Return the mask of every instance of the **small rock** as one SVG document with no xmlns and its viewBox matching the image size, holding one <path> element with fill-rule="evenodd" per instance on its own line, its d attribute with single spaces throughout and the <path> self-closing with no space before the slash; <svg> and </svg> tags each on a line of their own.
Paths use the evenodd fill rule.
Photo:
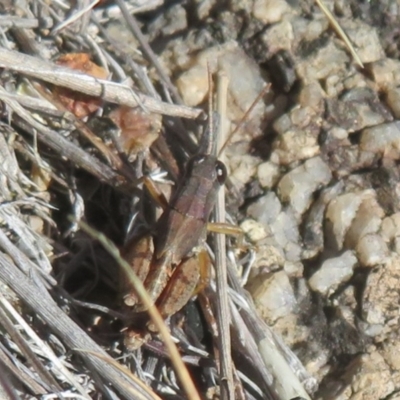
<svg viewBox="0 0 400 400">
<path fill-rule="evenodd" d="M 314 273 L 309 280 L 309 284 L 312 290 L 316 291 L 325 296 L 327 296 L 334 292 L 339 286 L 350 279 L 353 274 L 353 269 L 357 263 L 357 259 L 354 255 L 352 251 L 347 251 L 339 257 L 325 260 L 319 270 Z"/>
<path fill-rule="evenodd" d="M 256 258 L 252 269 L 255 271 L 260 270 L 265 270 L 275 269 L 283 266 L 285 262 L 285 258 L 283 250 L 276 243 L 272 244 L 267 244 L 257 243 L 257 247 Z M 258 276 L 256 271 L 254 275 Z"/>
<path fill-rule="evenodd" d="M 286 50 L 290 51 L 292 49 L 292 45 L 294 38 L 292 26 L 288 21 L 285 20 L 274 25 L 269 29 L 262 35 L 262 40 L 267 47 L 270 54 L 274 54 L 281 50 Z"/>
<path fill-rule="evenodd" d="M 365 151 L 383 154 L 385 156 L 395 159 L 400 157 L 400 121 L 383 124 L 369 128 L 363 130 L 360 141 L 360 148 Z"/>
<path fill-rule="evenodd" d="M 177 87 L 183 98 L 186 105 L 193 106 L 199 105 L 205 98 L 208 92 L 208 76 L 207 67 L 210 66 L 213 71 L 219 70 L 228 76 L 230 83 L 228 91 L 228 118 L 232 121 L 239 121 L 248 110 L 265 85 L 265 82 L 258 65 L 240 48 L 236 42 L 231 41 L 221 45 L 209 48 L 199 53 L 192 61 L 189 69 L 180 75 L 176 82 Z M 247 120 L 246 130 L 252 137 L 256 136 L 258 132 L 257 128 L 261 120 L 265 117 L 266 111 L 266 107 L 264 103 L 259 101 L 255 106 Z M 268 98 L 264 100 L 268 103 Z"/>
<path fill-rule="evenodd" d="M 245 219 L 240 225 L 240 227 L 253 243 L 256 243 L 261 240 L 266 238 L 268 235 L 263 224 L 251 219 Z"/>
<path fill-rule="evenodd" d="M 367 68 L 370 72 L 374 80 L 377 84 L 381 90 L 383 90 L 398 86 L 400 85 L 400 61 L 396 59 L 384 58 L 368 65 Z"/>
<path fill-rule="evenodd" d="M 247 183 L 253 179 L 256 173 L 257 169 L 257 164 L 259 163 L 259 159 L 250 155 L 240 155 L 229 158 L 229 162 L 230 172 L 229 177 L 233 183 L 239 190 L 244 187 Z"/>
<path fill-rule="evenodd" d="M 267 161 L 267 162 L 262 163 L 258 166 L 257 170 L 257 174 L 258 180 L 261 186 L 261 187 L 265 188 L 270 189 L 276 184 L 279 178 L 279 166 L 271 162 Z"/>
<path fill-rule="evenodd" d="M 363 320 L 371 325 L 382 325 L 384 328 L 382 333 L 385 337 L 391 331 L 398 333 L 399 317 L 398 307 L 393 305 L 398 305 L 400 301 L 400 293 L 398 289 L 400 278 L 400 258 L 396 253 L 392 253 L 390 258 L 387 259 L 381 267 L 372 270 L 368 276 L 362 296 L 361 308 Z"/>
<path fill-rule="evenodd" d="M 275 193 L 269 192 L 250 205 L 247 210 L 247 215 L 257 221 L 267 226 L 274 222 L 281 211 L 282 206 L 278 198 Z"/>
<path fill-rule="evenodd" d="M 201 20 L 205 19 L 209 14 L 212 7 L 215 6 L 216 0 L 195 0 L 197 17 Z"/>
<path fill-rule="evenodd" d="M 388 249 L 386 244 L 383 239 L 379 235 L 375 234 L 370 234 L 362 237 L 359 241 L 356 249 L 360 262 L 364 266 L 369 267 L 373 267 L 384 262 L 388 254 Z"/>
<path fill-rule="evenodd" d="M 357 244 L 365 235 L 375 233 L 379 231 L 384 213 L 383 209 L 380 206 L 375 197 L 371 193 L 371 197 L 366 197 L 363 201 L 358 209 L 355 217 L 351 224 L 350 228 L 346 234 L 345 245 L 348 248 L 355 248 Z"/>
<path fill-rule="evenodd" d="M 255 0 L 253 8 L 253 16 L 264 24 L 269 24 L 277 22 L 281 20 L 284 14 L 291 11 L 291 8 L 285 0 Z"/>
<path fill-rule="evenodd" d="M 387 91 L 387 102 L 395 118 L 399 119 L 400 117 L 400 88 L 392 88 Z"/>
<path fill-rule="evenodd" d="M 327 100 L 328 118 L 331 120 L 337 125 L 345 129 L 349 132 L 356 132 L 366 127 L 378 125 L 389 120 L 391 118 L 388 114 L 388 112 L 381 102 L 377 95 L 370 88 L 355 88 L 350 90 L 338 99 L 331 99 Z"/>
<path fill-rule="evenodd" d="M 274 151 L 270 158 L 277 158 L 282 165 L 287 165 L 293 162 L 313 157 L 319 154 L 320 149 L 318 143 L 316 134 L 315 136 L 307 130 L 303 130 L 291 129 L 278 137 L 274 144 Z"/>
<path fill-rule="evenodd" d="M 294 107 L 290 112 L 290 117 L 293 125 L 299 128 L 306 128 L 311 122 L 312 116 L 313 118 L 313 113 L 310 108 L 302 107 Z"/>
<path fill-rule="evenodd" d="M 165 12 L 159 14 L 159 17 L 154 20 L 149 27 L 149 32 L 157 34 L 161 33 L 163 37 L 164 36 L 169 36 L 175 34 L 184 30 L 187 28 L 187 14 L 185 8 L 178 4 L 175 4 L 165 10 Z M 150 35 L 151 39 L 155 38 Z"/>
<path fill-rule="evenodd" d="M 400 213 L 396 213 L 392 215 L 383 219 L 381 229 L 381 233 L 383 238 L 388 242 L 392 241 L 396 236 L 400 236 Z"/>
<path fill-rule="evenodd" d="M 327 18 L 320 18 L 319 19 L 317 15 L 315 15 L 315 19 L 311 20 L 306 20 L 307 22 L 307 26 L 304 33 L 303 40 L 310 42 L 320 37 L 327 30 L 329 26 L 329 22 Z"/>
<path fill-rule="evenodd" d="M 361 73 L 356 70 L 352 70 L 354 71 L 351 71 L 350 75 L 344 79 L 344 86 L 345 90 L 350 90 L 356 88 L 363 88 L 368 86 L 368 84 L 366 80 L 365 74 Z"/>
<path fill-rule="evenodd" d="M 342 377 L 343 382 L 341 392 L 349 392 L 349 399 L 356 400 L 374 400 L 387 398 L 395 389 L 392 378 L 392 374 L 388 366 L 382 356 L 376 351 L 370 354 L 364 354 L 356 357 L 348 366 L 345 370 Z M 339 397 L 333 397 L 327 396 L 328 400 L 338 399 Z"/>
<path fill-rule="evenodd" d="M 330 237 L 333 233 L 333 239 L 338 250 L 342 249 L 345 236 L 352 223 L 361 204 L 365 197 L 371 196 L 371 191 L 364 191 L 366 192 L 350 193 L 344 194 L 331 201 L 327 207 L 326 218 L 330 223 L 327 227 L 327 236 Z"/>
<path fill-rule="evenodd" d="M 347 34 L 359 57 L 363 63 L 370 63 L 379 60 L 384 57 L 384 52 L 381 46 L 379 37 L 375 28 L 363 22 L 359 19 L 347 19 L 341 22 L 341 26 Z"/>
<path fill-rule="evenodd" d="M 396 340 L 397 341 L 392 341 L 383 343 L 383 354 L 382 354 L 386 362 L 392 369 L 396 371 L 400 371 L 400 343 Z"/>
<path fill-rule="evenodd" d="M 300 244 L 293 242 L 288 242 L 284 248 L 286 260 L 290 262 L 295 263 L 299 262 L 301 259 L 302 252 L 302 248 Z"/>
<path fill-rule="evenodd" d="M 303 274 L 304 268 L 303 264 L 299 261 L 298 262 L 286 261 L 284 264 L 284 270 L 289 277 L 294 278 L 292 277 L 298 278 L 302 278 Z"/>
<path fill-rule="evenodd" d="M 318 113 L 322 112 L 324 105 L 324 94 L 321 86 L 316 80 L 304 86 L 301 90 L 299 96 L 299 102 L 302 107 L 308 107 L 312 109 Z"/>
<path fill-rule="evenodd" d="M 339 127 L 332 127 L 327 133 L 330 138 L 336 139 L 341 141 L 347 139 L 349 135 L 347 130 Z"/>
<path fill-rule="evenodd" d="M 262 278 L 261 277 L 249 284 L 247 288 L 252 296 L 257 309 L 265 320 L 269 323 L 271 323 L 293 311 L 293 310 L 296 305 L 296 300 L 288 277 L 284 271 L 279 271 L 279 272 L 268 275 Z"/>
<path fill-rule="evenodd" d="M 295 217 L 293 213 L 290 209 L 281 212 L 276 218 L 274 222 L 270 224 L 270 228 L 276 241 L 281 247 L 285 248 L 290 242 L 298 244 L 299 240 L 299 236 L 298 225 Z"/>
<path fill-rule="evenodd" d="M 281 135 L 288 131 L 293 127 L 292 122 L 288 113 L 286 113 L 281 116 L 273 123 L 273 127 L 276 132 Z"/>
<path fill-rule="evenodd" d="M 350 60 L 344 51 L 338 49 L 333 42 L 329 41 L 327 45 L 319 49 L 311 56 L 299 61 L 296 71 L 300 77 L 303 78 L 305 84 L 306 84 L 330 77 L 345 69 L 345 64 Z"/>
<path fill-rule="evenodd" d="M 302 215 L 311 204 L 313 193 L 319 188 L 329 183 L 332 177 L 329 167 L 324 163 L 320 157 L 316 157 L 306 161 L 305 163 L 286 174 L 281 180 L 278 185 L 278 191 L 281 201 L 290 203 L 290 204 L 298 215 Z"/>
</svg>

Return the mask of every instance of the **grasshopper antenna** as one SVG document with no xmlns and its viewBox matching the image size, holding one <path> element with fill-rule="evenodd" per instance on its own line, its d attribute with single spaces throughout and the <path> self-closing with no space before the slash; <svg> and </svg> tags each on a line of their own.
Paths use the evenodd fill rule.
<svg viewBox="0 0 400 400">
<path fill-rule="evenodd" d="M 220 156 L 225 149 L 227 145 L 236 132 L 241 128 L 248 117 L 257 104 L 264 96 L 269 90 L 271 86 L 270 84 L 267 84 L 258 95 L 243 116 L 234 130 L 229 134 L 224 143 L 221 147 L 218 152 L 218 157 L 221 157 Z"/>
<path fill-rule="evenodd" d="M 214 87 L 211 69 L 209 63 L 207 64 L 208 82 L 209 89 L 208 92 L 208 125 L 203 134 L 199 144 L 199 153 L 207 155 L 215 155 L 217 152 L 217 144 L 215 138 L 215 134 L 218 128 L 219 124 L 219 117 L 218 113 L 213 111 L 213 93 Z"/>
</svg>

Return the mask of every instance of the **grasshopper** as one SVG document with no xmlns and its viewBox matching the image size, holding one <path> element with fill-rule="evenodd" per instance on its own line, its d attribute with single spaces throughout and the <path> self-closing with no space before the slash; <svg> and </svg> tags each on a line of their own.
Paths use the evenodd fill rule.
<svg viewBox="0 0 400 400">
<path fill-rule="evenodd" d="M 149 234 L 143 237 L 135 244 L 127 247 L 123 253 L 124 257 L 131 265 L 134 271 L 142 281 L 151 298 L 157 305 L 161 314 L 165 318 L 179 311 L 190 299 L 198 288 L 202 286 L 208 277 L 210 261 L 204 246 L 207 234 L 208 221 L 215 204 L 218 191 L 224 183 L 226 178 L 226 169 L 223 163 L 215 156 L 216 146 L 214 135 L 215 124 L 213 129 L 206 129 L 201 139 L 198 153 L 189 159 L 182 180 L 156 225 L 155 234 Z M 136 312 L 145 311 L 136 294 L 129 286 L 125 284 L 123 296 L 125 304 L 132 307 Z"/>
</svg>

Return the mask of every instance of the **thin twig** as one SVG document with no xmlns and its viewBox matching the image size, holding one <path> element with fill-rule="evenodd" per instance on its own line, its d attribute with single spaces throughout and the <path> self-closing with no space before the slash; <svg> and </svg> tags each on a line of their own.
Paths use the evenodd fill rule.
<svg viewBox="0 0 400 400">
<path fill-rule="evenodd" d="M 35 18 L 21 18 L 21 17 L 6 15 L 8 16 L 0 16 L 0 27 L 6 28 L 15 27 L 26 29 L 34 29 L 39 27 L 39 23 L 37 19 Z"/>
<path fill-rule="evenodd" d="M 133 381 L 129 379 L 111 365 L 112 360 L 102 348 L 98 345 L 73 321 L 62 311 L 50 296 L 43 286 L 39 286 L 37 281 L 34 281 L 20 271 L 11 262 L 9 258 L 0 252 L 0 279 L 14 291 L 24 302 L 30 306 L 35 312 L 65 343 L 70 348 L 83 348 L 97 353 L 110 360 L 110 364 L 102 359 L 89 355 L 84 358 L 85 362 L 101 375 L 105 380 L 113 385 L 121 394 L 127 398 L 131 398 L 134 390 L 137 394 L 137 398 L 154 400 Z"/>
<path fill-rule="evenodd" d="M 183 104 L 183 101 L 178 92 L 176 88 L 172 83 L 169 77 L 165 72 L 163 67 L 162 67 L 153 51 L 149 45 L 145 37 L 141 31 L 135 18 L 135 17 L 130 14 L 127 8 L 124 0 L 116 0 L 116 2 L 120 8 L 122 13 L 128 24 L 128 26 L 139 42 L 142 48 L 144 53 L 156 69 L 162 81 L 166 86 L 171 93 L 175 101 L 179 104 Z"/>
<path fill-rule="evenodd" d="M 226 242 L 225 235 L 217 234 L 216 239 L 215 253 L 217 296 L 217 320 L 219 331 L 220 371 L 221 399 L 226 400 L 234 399 L 234 390 L 232 369 L 231 354 L 230 325 L 230 317 L 227 290 L 226 247 Z M 226 107 L 228 84 L 228 78 L 223 72 L 219 72 L 217 86 L 217 109 L 221 120 L 219 125 L 218 140 L 219 147 L 223 144 L 227 129 L 226 116 Z M 225 223 L 225 195 L 224 190 L 219 190 L 218 195 L 215 213 L 216 222 Z"/>
<path fill-rule="evenodd" d="M 82 16 L 89 11 L 90 11 L 98 4 L 100 0 L 94 0 L 94 1 L 75 13 L 58 25 L 52 30 L 51 35 L 55 35 L 61 31 L 63 29 L 69 25 L 75 22 Z"/>
<path fill-rule="evenodd" d="M 115 172 L 106 165 L 101 163 L 96 159 L 83 150 L 64 138 L 56 132 L 46 127 L 33 118 L 31 114 L 26 111 L 17 101 L 11 99 L 7 96 L 2 96 L 3 93 L 7 94 L 7 92 L 0 86 L 0 99 L 7 103 L 14 113 L 20 117 L 22 121 L 16 121 L 17 125 L 19 122 L 26 121 L 25 129 L 32 134 L 36 132 L 39 139 L 61 156 L 73 162 L 94 175 L 101 180 L 105 182 L 118 182 L 122 184 L 124 183 L 123 177 Z"/>
<path fill-rule="evenodd" d="M 21 53 L 0 48 L 0 67 L 9 69 L 44 81 L 95 97 L 100 97 L 104 100 L 112 103 L 134 107 L 139 106 L 138 97 L 145 108 L 151 112 L 191 119 L 195 119 L 204 113 L 202 110 L 183 106 L 166 103 L 137 92 L 133 93 L 133 89 L 125 85 L 106 80 L 98 79 L 78 71 L 53 64 L 47 60 L 44 60 Z"/>
<path fill-rule="evenodd" d="M 258 316 L 250 300 L 248 302 L 248 295 L 240 285 L 237 275 L 229 267 L 228 271 L 230 284 L 241 299 L 240 308 L 240 315 L 243 319 L 245 328 L 251 335 L 257 347 L 256 350 L 247 342 L 246 352 L 253 351 L 253 355 L 250 355 L 253 359 L 261 357 L 264 364 L 264 369 L 259 368 L 260 372 L 267 371 L 269 376 L 267 386 L 271 385 L 278 396 L 279 400 L 289 400 L 298 396 L 307 400 L 311 400 L 300 381 L 292 369 L 293 361 L 289 364 L 284 356 L 281 352 L 280 345 L 276 340 L 271 330 Z"/>
<path fill-rule="evenodd" d="M 54 367 L 61 376 L 74 387 L 76 388 L 79 393 L 87 399 L 90 399 L 86 391 L 62 363 L 58 357 L 53 352 L 49 346 L 43 342 L 33 330 L 20 315 L 3 296 L 0 296 L 0 302 L 2 307 L 11 315 L 23 329 L 29 337 L 33 340 L 43 353 L 51 362 Z M 28 358 L 44 380 L 48 384 L 54 389 L 54 385 L 57 391 L 60 390 L 58 384 L 45 368 L 40 364 L 30 348 L 23 341 L 21 337 L 19 341 L 16 336 L 15 338 L 20 348 L 24 355 Z M 20 334 L 18 334 L 19 338 Z"/>
<path fill-rule="evenodd" d="M 324 4 L 321 0 L 315 0 L 318 5 L 326 16 L 336 32 L 342 39 L 345 43 L 354 59 L 358 65 L 362 68 L 364 68 L 364 66 L 361 60 L 346 34 L 341 27 L 331 12 Z"/>
<path fill-rule="evenodd" d="M 16 365 L 15 363 L 3 348 L 3 344 L 0 344 L 0 363 L 1 367 L 6 367 L 9 373 L 4 375 L 7 377 L 7 381 L 10 381 L 9 377 L 10 373 L 17 379 L 27 387 L 28 387 L 31 392 L 35 395 L 45 395 L 47 390 L 41 385 L 27 373 Z M 0 371 L 0 381 L 3 375 Z"/>
<path fill-rule="evenodd" d="M 81 228 L 94 238 L 96 238 L 113 257 L 126 274 L 135 290 L 141 302 L 146 308 L 152 321 L 157 328 L 167 348 L 174 366 L 177 374 L 187 395 L 189 400 L 200 400 L 200 397 L 187 369 L 181 358 L 181 357 L 177 348 L 171 337 L 170 333 L 160 313 L 148 294 L 142 282 L 139 278 L 133 271 L 130 265 L 122 258 L 118 249 L 105 235 L 99 233 L 91 228 L 86 224 L 79 222 Z"/>
</svg>

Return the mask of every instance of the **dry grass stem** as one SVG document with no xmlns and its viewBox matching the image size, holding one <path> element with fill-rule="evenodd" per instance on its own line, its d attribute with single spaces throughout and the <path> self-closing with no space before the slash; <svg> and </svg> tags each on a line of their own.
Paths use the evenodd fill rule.
<svg viewBox="0 0 400 400">
<path fill-rule="evenodd" d="M 146 307 L 150 317 L 159 331 L 169 353 L 173 364 L 180 379 L 183 387 L 187 395 L 189 400 L 200 400 L 200 397 L 195 387 L 188 371 L 183 361 L 175 344 L 172 339 L 169 331 L 157 308 L 149 296 L 141 280 L 136 276 L 131 267 L 120 255 L 119 251 L 112 242 L 103 235 L 95 231 L 85 224 L 81 222 L 80 223 L 81 228 L 99 241 L 115 259 L 128 277 L 140 299 Z"/>
<path fill-rule="evenodd" d="M 202 112 L 201 110 L 162 102 L 140 93 L 134 92 L 131 88 L 124 85 L 109 81 L 95 78 L 91 76 L 63 67 L 52 64 L 47 61 L 21 53 L 0 48 L 0 67 L 4 68 L 63 87 L 95 97 L 100 97 L 104 100 L 112 103 L 134 107 L 139 106 L 141 103 L 148 111 L 173 116 L 185 118 L 194 119 L 200 116 Z"/>
<path fill-rule="evenodd" d="M 220 352 L 220 374 L 221 398 L 225 400 L 234 398 L 233 370 L 232 365 L 230 331 L 230 315 L 228 301 L 228 291 L 226 261 L 226 244 L 225 235 L 216 234 L 215 239 L 216 243 L 214 251 L 215 253 L 215 262 L 217 293 L 217 320 L 219 333 L 218 340 Z M 227 135 L 227 121 L 226 117 L 227 95 L 229 81 L 227 76 L 220 72 L 217 81 L 217 110 L 220 117 L 220 122 L 218 126 L 218 132 L 215 131 L 217 143 L 217 155 Z M 216 222 L 225 223 L 225 194 L 224 190 L 220 190 L 218 194 L 215 213 L 215 218 Z"/>
<path fill-rule="evenodd" d="M 249 263 L 243 247 L 234 245 L 225 235 L 242 235 L 238 222 L 249 219 L 248 202 L 274 189 L 257 180 L 260 166 L 276 163 L 248 151 L 256 139 L 269 130 L 271 112 L 278 119 L 287 96 L 282 103 L 264 105 L 260 99 L 274 96 L 275 84 L 269 84 L 256 64 L 236 43 L 225 43 L 226 27 L 218 23 L 212 26 L 202 23 L 215 18 L 207 2 L 166 2 L 162 0 L 54 1 L 28 1 L 24 10 L 14 1 L 0 7 L 0 79 L 0 327 L 0 398 L 49 398 L 158 400 L 162 399 L 285 400 L 297 396 L 310 400 L 303 387 L 311 381 L 298 359 L 260 319 L 243 285 L 271 266 L 260 265 L 267 257 L 258 253 L 252 270 L 241 272 Z M 211 98 L 207 131 L 204 66 L 206 58 L 219 66 L 215 114 Z M 182 237 L 196 232 L 195 240 L 170 246 L 160 258 L 164 231 L 174 233 L 181 220 L 189 221 Z M 232 173 L 220 191 L 221 165 L 201 155 L 217 155 Z M 202 271 L 211 258 L 216 272 L 208 283 Z M 248 69 L 256 78 L 247 94 L 239 94 L 247 82 Z M 211 171 L 191 174 L 191 165 L 207 166 L 209 160 Z M 239 60 L 246 70 L 246 80 L 231 67 Z M 213 222 L 207 221 L 219 189 Z M 172 225 L 169 212 L 178 212 L 177 225 Z M 152 300 L 144 288 L 149 286 L 155 281 Z M 129 295 L 123 294 L 125 283 L 131 282 Z M 270 40 L 266 36 L 254 35 L 254 40 Z M 290 121 L 302 118 L 301 110 Z M 237 129 L 228 136 L 231 124 Z M 132 249 L 134 262 L 126 253 Z M 138 249 L 143 240 L 149 246 Z M 276 268 L 285 269 L 279 259 Z M 187 16 L 193 8 L 195 19 Z M 327 14 L 336 30 L 337 23 Z M 235 143 L 227 144 L 234 134 Z M 156 276 L 161 265 L 163 274 Z M 189 79 L 180 81 L 188 73 Z"/>
<path fill-rule="evenodd" d="M 345 43 L 356 63 L 362 68 L 364 68 L 364 66 L 361 60 L 345 32 L 343 30 L 338 22 L 331 12 L 325 5 L 322 0 L 315 0 L 318 5 L 326 16 L 336 32 L 339 36 Z"/>
</svg>

